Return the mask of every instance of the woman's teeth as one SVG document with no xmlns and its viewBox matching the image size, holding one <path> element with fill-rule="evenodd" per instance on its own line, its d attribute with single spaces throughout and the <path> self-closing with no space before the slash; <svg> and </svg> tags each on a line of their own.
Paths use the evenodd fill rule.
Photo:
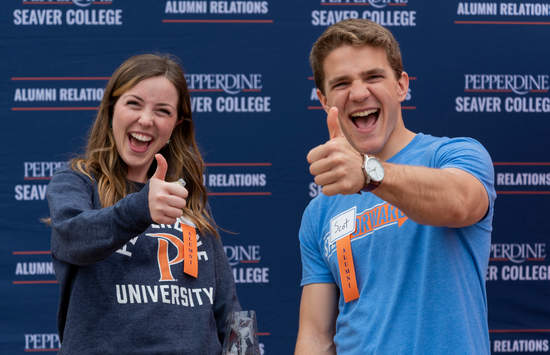
<svg viewBox="0 0 550 355">
<path fill-rule="evenodd" d="M 148 142 L 152 140 L 153 139 L 149 136 L 144 135 L 137 133 L 131 133 L 130 136 L 135 139 L 141 142 Z"/>
</svg>

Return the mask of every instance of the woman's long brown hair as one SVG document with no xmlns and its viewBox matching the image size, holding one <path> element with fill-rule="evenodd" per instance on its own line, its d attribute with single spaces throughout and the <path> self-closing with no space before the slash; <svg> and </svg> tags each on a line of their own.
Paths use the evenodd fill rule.
<svg viewBox="0 0 550 355">
<path fill-rule="evenodd" d="M 127 180 L 127 166 L 118 154 L 112 130 L 112 119 L 115 104 L 122 94 L 143 80 L 154 77 L 163 76 L 171 82 L 178 92 L 178 120 L 170 138 L 170 143 L 159 152 L 166 158 L 168 165 L 166 181 L 175 181 L 182 177 L 186 182 L 186 188 L 189 193 L 184 214 L 193 221 L 201 233 L 208 233 L 219 237 L 215 223 L 207 207 L 207 192 L 203 182 L 204 163 L 195 140 L 189 92 L 182 69 L 175 59 L 167 55 L 145 54 L 131 57 L 124 62 L 113 74 L 107 85 L 94 123 L 89 134 L 85 155 L 71 160 L 70 165 L 72 169 L 81 172 L 97 182 L 99 196 L 103 207 L 111 206 L 131 192 L 131 187 Z M 156 170 L 156 164 L 154 161 L 149 170 L 149 177 Z"/>
</svg>

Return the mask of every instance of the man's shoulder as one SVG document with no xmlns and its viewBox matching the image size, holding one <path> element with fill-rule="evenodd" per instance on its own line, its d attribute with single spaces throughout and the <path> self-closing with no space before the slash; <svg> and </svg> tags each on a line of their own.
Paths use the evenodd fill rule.
<svg viewBox="0 0 550 355">
<path fill-rule="evenodd" d="M 432 146 L 435 148 L 439 147 L 452 146 L 467 146 L 478 147 L 478 149 L 485 149 L 483 145 L 476 139 L 471 137 L 461 136 L 454 137 L 440 136 L 434 136 L 432 135 L 419 133 L 417 136 L 419 138 L 416 143 L 421 146 Z"/>
<path fill-rule="evenodd" d="M 429 156 L 455 153 L 460 155 L 463 154 L 468 154 L 472 152 L 485 154 L 487 151 L 485 147 L 477 140 L 471 137 L 458 137 L 436 136 L 426 134 L 418 133 L 413 141 L 403 150 L 402 155 L 411 156 L 425 155 Z"/>
</svg>

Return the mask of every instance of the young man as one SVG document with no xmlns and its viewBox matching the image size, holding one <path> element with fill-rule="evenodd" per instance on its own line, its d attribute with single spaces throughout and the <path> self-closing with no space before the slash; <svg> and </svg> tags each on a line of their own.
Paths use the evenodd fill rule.
<svg viewBox="0 0 550 355">
<path fill-rule="evenodd" d="M 307 157 L 315 182 L 323 187 L 323 194 L 311 201 L 304 213 L 300 230 L 300 238 L 303 269 L 299 329 L 295 354 L 490 354 L 485 279 L 490 247 L 494 198 L 494 174 L 490 156 L 478 142 L 469 138 L 442 138 L 412 132 L 405 127 L 400 106 L 408 90 L 409 77 L 403 70 L 399 46 L 390 32 L 374 22 L 354 19 L 340 22 L 328 28 L 315 43 L 310 56 L 319 98 L 326 112 L 330 140 L 310 151 Z"/>
</svg>

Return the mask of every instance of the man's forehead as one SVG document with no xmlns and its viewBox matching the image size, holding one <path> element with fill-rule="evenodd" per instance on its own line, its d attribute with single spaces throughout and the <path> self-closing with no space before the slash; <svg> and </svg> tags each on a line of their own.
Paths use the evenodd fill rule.
<svg viewBox="0 0 550 355">
<path fill-rule="evenodd" d="M 348 65 L 344 64 L 340 66 L 339 65 L 333 66 L 329 68 L 324 67 L 325 81 L 327 83 L 331 83 L 339 80 L 357 76 L 362 77 L 366 77 L 374 75 L 388 75 L 392 70 L 389 64 L 383 63 L 366 63 L 363 65 Z"/>
<path fill-rule="evenodd" d="M 323 62 L 323 68 L 326 73 L 327 66 L 334 67 L 347 66 L 345 65 L 352 64 L 356 66 L 360 65 L 364 70 L 366 66 L 390 67 L 390 64 L 386 52 L 383 48 L 368 46 L 341 46 L 328 53 Z"/>
</svg>

